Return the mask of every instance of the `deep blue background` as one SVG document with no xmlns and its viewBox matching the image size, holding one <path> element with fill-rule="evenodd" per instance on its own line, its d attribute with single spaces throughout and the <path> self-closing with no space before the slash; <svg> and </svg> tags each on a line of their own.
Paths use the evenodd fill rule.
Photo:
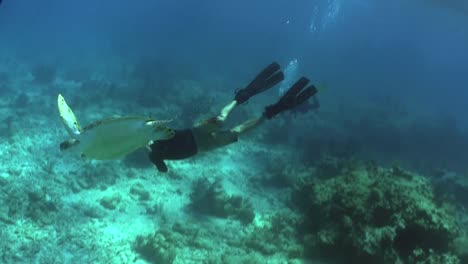
<svg viewBox="0 0 468 264">
<path fill-rule="evenodd" d="M 293 58 L 299 59 L 301 72 L 315 80 L 327 82 L 330 88 L 321 98 L 325 102 L 332 102 L 338 97 L 345 101 L 353 102 L 381 96 L 389 96 L 405 105 L 411 110 L 429 113 L 435 117 L 453 115 L 463 124 L 465 120 L 468 73 L 468 12 L 456 5 L 458 0 L 440 1 L 367 1 L 363 0 L 335 1 L 341 5 L 336 17 L 316 32 L 310 32 L 311 20 L 324 24 L 329 1 L 296 0 L 220 1 L 159 1 L 141 0 L 137 1 L 109 0 L 66 1 L 56 0 L 41 1 L 19 0 L 6 0 L 0 8 L 0 53 L 10 53 L 23 58 L 57 57 L 74 60 L 92 56 L 97 60 L 105 60 L 116 54 L 124 58 L 161 57 L 186 65 L 188 69 L 196 69 L 245 79 L 260 67 L 273 60 L 277 60 L 284 65 Z"/>
</svg>

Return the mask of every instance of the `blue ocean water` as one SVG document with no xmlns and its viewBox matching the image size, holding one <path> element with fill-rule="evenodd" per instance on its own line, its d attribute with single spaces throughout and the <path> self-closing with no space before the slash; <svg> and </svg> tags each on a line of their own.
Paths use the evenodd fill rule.
<svg viewBox="0 0 468 264">
<path fill-rule="evenodd" d="M 129 1 L 44 1 L 0 0 L 0 235 L 0 263 L 468 263 L 467 207 L 468 203 L 468 120 L 466 114 L 468 98 L 468 2 L 456 0 L 371 1 L 367 0 L 177 1 L 153 0 Z M 235 143 L 179 160 L 166 159 L 167 173 L 159 172 L 152 163 L 144 146 L 124 157 L 109 161 L 81 158 L 79 154 L 60 150 L 60 144 L 70 139 L 57 111 L 57 95 L 63 94 L 82 126 L 107 118 L 141 116 L 170 121 L 167 126 L 179 132 L 216 115 L 268 65 L 277 61 L 285 75 L 283 82 L 235 107 L 223 127 L 213 123 L 221 141 L 231 129 L 251 118 L 261 118 L 266 106 L 276 103 L 300 77 L 306 76 L 319 91 L 314 97 L 293 109 L 287 109 L 270 120 L 259 119 L 258 127 L 236 136 Z M 186 146 L 170 145 L 169 150 L 183 154 Z M 129 123 L 121 122 L 116 127 L 123 131 Z M 103 133 L 112 140 L 112 132 L 103 128 Z M 195 135 L 199 150 L 202 141 Z"/>
</svg>

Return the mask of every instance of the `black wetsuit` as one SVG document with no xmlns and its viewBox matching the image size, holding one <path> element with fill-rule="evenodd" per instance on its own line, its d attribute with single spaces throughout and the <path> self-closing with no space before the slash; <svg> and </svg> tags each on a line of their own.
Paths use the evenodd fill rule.
<svg viewBox="0 0 468 264">
<path fill-rule="evenodd" d="M 152 151 L 149 153 L 149 157 L 152 163 L 154 163 L 159 171 L 163 172 L 167 172 L 168 168 L 164 162 L 165 159 L 170 160 L 179 160 L 188 158 L 197 154 L 198 148 L 193 134 L 192 129 L 187 129 L 183 130 L 176 130 L 174 137 L 168 140 L 158 140 L 150 145 Z"/>
</svg>

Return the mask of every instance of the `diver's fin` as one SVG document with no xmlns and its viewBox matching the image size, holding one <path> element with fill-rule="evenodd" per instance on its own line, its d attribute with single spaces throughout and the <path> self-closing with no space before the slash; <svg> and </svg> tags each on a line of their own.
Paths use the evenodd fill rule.
<svg viewBox="0 0 468 264">
<path fill-rule="evenodd" d="M 57 101 L 59 113 L 63 124 L 68 133 L 72 138 L 76 138 L 77 136 L 81 134 L 82 130 L 80 125 L 75 116 L 73 112 L 66 102 L 64 98 L 60 93 L 58 97 Z"/>
<path fill-rule="evenodd" d="M 265 108 L 264 115 L 269 119 L 284 111 L 292 109 L 302 104 L 307 101 L 310 97 L 314 96 L 318 91 L 316 87 L 312 85 L 307 86 L 309 82 L 308 78 L 302 77 L 288 90 L 286 91 L 277 103 L 270 105 Z"/>
<path fill-rule="evenodd" d="M 280 70 L 280 66 L 277 62 L 273 62 L 265 68 L 256 76 L 254 80 L 249 83 L 246 88 L 238 90 L 236 93 L 234 100 L 239 104 L 245 103 L 251 97 L 257 94 L 267 90 L 271 88 L 283 80 L 284 80 L 284 74 Z"/>
</svg>

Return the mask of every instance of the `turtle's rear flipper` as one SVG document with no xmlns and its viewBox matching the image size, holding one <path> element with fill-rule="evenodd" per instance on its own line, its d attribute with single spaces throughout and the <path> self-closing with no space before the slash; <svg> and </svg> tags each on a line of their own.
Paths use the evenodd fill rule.
<svg viewBox="0 0 468 264">
<path fill-rule="evenodd" d="M 66 102 L 64 98 L 60 93 L 57 100 L 59 113 L 63 124 L 64 124 L 65 128 L 70 136 L 70 137 L 75 138 L 81 133 L 82 129 L 73 112 Z"/>
</svg>

